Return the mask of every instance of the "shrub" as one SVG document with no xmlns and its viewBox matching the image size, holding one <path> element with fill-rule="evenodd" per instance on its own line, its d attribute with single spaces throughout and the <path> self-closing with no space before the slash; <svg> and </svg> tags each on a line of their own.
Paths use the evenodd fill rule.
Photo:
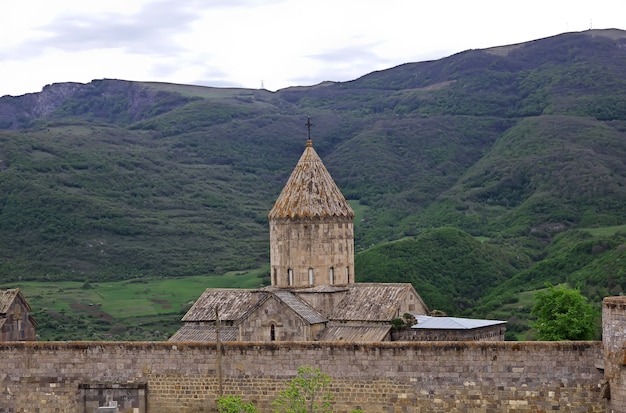
<svg viewBox="0 0 626 413">
<path fill-rule="evenodd" d="M 258 411 L 256 407 L 250 402 L 247 403 L 243 402 L 239 396 L 225 396 L 219 398 L 217 402 L 218 412 L 221 413 L 257 413 Z"/>
<path fill-rule="evenodd" d="M 314 368 L 310 366 L 302 366 L 298 368 L 298 375 L 289 382 L 287 389 L 281 391 L 278 397 L 272 404 L 275 408 L 275 413 L 331 413 L 330 404 L 332 396 L 328 390 L 332 380 L 329 376 L 321 372 L 319 368 Z"/>
</svg>

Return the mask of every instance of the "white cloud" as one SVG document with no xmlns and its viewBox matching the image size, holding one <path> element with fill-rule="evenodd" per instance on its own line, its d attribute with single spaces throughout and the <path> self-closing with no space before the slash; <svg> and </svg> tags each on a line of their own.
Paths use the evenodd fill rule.
<svg viewBox="0 0 626 413">
<path fill-rule="evenodd" d="M 80 0 L 0 0 L 0 94 L 21 94 L 40 90 L 46 84 L 65 81 L 87 82 L 102 77 L 132 80 L 147 80 L 220 86 L 265 87 L 271 90 L 301 84 L 314 84 L 326 80 L 342 81 L 353 79 L 370 72 L 409 62 L 435 59 L 472 48 L 482 48 L 533 40 L 569 31 L 578 31 L 590 28 L 622 28 L 626 4 L 621 0 L 566 0 L 507 2 L 492 0 L 445 0 L 434 2 L 410 0 L 319 0 L 312 2 L 297 0 L 110 0 L 97 2 Z"/>
</svg>

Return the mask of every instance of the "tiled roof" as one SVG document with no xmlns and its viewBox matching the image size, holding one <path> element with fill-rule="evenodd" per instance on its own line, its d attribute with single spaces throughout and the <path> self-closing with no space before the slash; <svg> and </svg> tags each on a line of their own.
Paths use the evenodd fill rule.
<svg viewBox="0 0 626 413">
<path fill-rule="evenodd" d="M 215 328 L 203 323 L 215 323 L 215 307 L 219 308 L 220 321 L 224 322 L 230 326 L 234 324 L 233 337 L 228 336 L 229 332 L 225 327 L 222 340 L 226 341 L 238 339 L 237 325 L 252 314 L 269 300 L 274 298 L 288 307 L 303 320 L 310 324 L 329 323 L 319 339 L 329 341 L 379 341 L 385 339 L 390 327 L 390 322 L 393 318 L 400 317 L 405 305 L 412 295 L 417 311 L 427 311 L 421 299 L 410 283 L 356 283 L 341 287 L 327 286 L 292 290 L 269 287 L 258 290 L 232 289 L 207 289 L 182 319 L 186 324 L 170 339 L 174 341 L 215 341 Z M 317 302 L 308 294 L 329 294 L 333 296 L 322 299 L 328 307 L 323 314 L 308 302 Z"/>
<path fill-rule="evenodd" d="M 319 312 L 291 292 L 286 290 L 276 290 L 272 293 L 281 300 L 302 318 L 311 324 L 323 323 L 327 321 Z"/>
<path fill-rule="evenodd" d="M 468 330 L 473 329 L 506 323 L 506 321 L 493 320 L 473 319 L 450 317 L 437 317 L 422 315 L 415 315 L 416 319 L 418 323 L 410 327 L 413 329 L 435 329 L 458 330 Z"/>
<path fill-rule="evenodd" d="M 321 285 L 317 286 L 304 288 L 299 288 L 297 291 L 298 294 L 309 293 L 332 293 L 344 291 L 348 291 L 348 287 L 344 286 Z"/>
<path fill-rule="evenodd" d="M 10 306 L 18 295 L 19 294 L 19 289 L 9 289 L 5 290 L 0 290 L 0 314 L 6 314 Z"/>
<path fill-rule="evenodd" d="M 328 172 L 309 140 L 301 157 L 282 191 L 268 215 L 270 219 L 283 218 L 308 218 L 333 216 L 354 217 L 354 212 Z"/>
<path fill-rule="evenodd" d="M 233 289 L 212 289 L 210 288 L 205 290 L 201 297 L 195 303 L 182 319 L 185 322 L 192 321 L 196 322 L 203 321 L 216 321 L 215 307 L 218 308 L 219 317 L 221 321 L 237 321 L 253 306 L 258 302 L 263 293 L 255 290 Z"/>
<path fill-rule="evenodd" d="M 320 336 L 319 341 L 334 341 L 357 342 L 378 342 L 383 340 L 388 334 L 391 328 L 391 325 L 375 325 L 367 326 L 345 325 L 334 325 L 330 326 L 327 326 Z"/>
<path fill-rule="evenodd" d="M 175 341 L 179 342 L 183 341 L 188 342 L 206 342 L 217 341 L 217 334 L 214 326 L 208 325 L 196 325 L 186 324 L 179 329 L 168 341 Z M 238 327 L 234 326 L 220 326 L 219 332 L 220 336 L 220 341 L 238 341 Z"/>
<path fill-rule="evenodd" d="M 348 285 L 348 291 L 339 303 L 336 305 L 330 318 L 333 320 L 345 320 L 375 322 L 388 322 L 395 318 L 403 315 L 398 313 L 398 303 L 403 301 L 404 297 L 409 293 L 412 288 L 411 284 L 407 283 L 356 283 Z"/>
</svg>

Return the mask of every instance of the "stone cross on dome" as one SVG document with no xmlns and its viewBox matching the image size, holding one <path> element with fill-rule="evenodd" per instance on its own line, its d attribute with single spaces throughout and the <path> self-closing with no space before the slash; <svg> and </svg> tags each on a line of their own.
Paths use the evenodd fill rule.
<svg viewBox="0 0 626 413">
<path fill-rule="evenodd" d="M 311 117 L 307 116 L 307 122 L 304 124 L 307 126 L 308 132 L 308 136 L 307 147 L 308 147 L 312 146 L 311 135 L 311 129 L 312 123 L 310 122 L 310 118 Z"/>
</svg>

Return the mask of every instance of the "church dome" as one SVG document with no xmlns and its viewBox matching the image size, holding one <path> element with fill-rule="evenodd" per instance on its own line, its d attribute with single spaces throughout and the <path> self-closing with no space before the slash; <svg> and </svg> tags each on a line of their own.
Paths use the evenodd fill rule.
<svg viewBox="0 0 626 413">
<path fill-rule="evenodd" d="M 332 217 L 339 217 L 354 218 L 354 212 L 337 186 L 314 149 L 310 138 L 303 153 L 281 193 L 268 215 L 269 219 L 317 218 Z"/>
</svg>

